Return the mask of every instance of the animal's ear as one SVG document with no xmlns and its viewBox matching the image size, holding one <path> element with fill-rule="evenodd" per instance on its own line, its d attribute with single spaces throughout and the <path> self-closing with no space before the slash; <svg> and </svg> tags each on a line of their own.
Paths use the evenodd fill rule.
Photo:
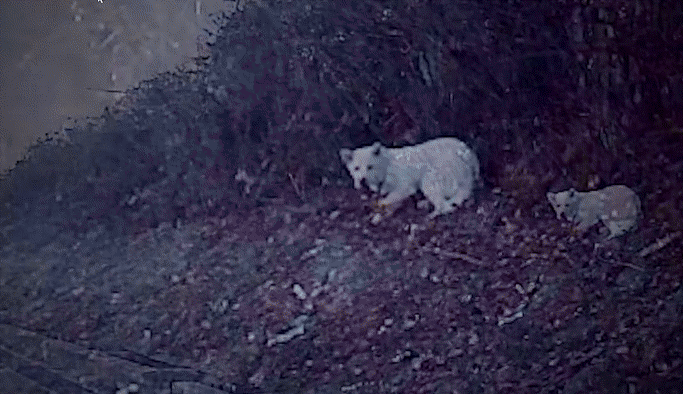
<svg viewBox="0 0 683 394">
<path fill-rule="evenodd" d="M 339 152 L 341 159 L 344 164 L 346 164 L 352 161 L 353 157 L 353 153 L 350 149 L 342 148 Z"/>
<path fill-rule="evenodd" d="M 554 194 L 550 192 L 549 191 L 546 195 L 548 200 L 550 201 L 554 201 Z"/>
<path fill-rule="evenodd" d="M 378 156 L 381 152 L 382 150 L 382 146 L 380 142 L 378 141 L 372 145 L 372 153 L 374 156 Z"/>
<path fill-rule="evenodd" d="M 571 188 L 568 193 L 569 197 L 573 197 L 575 195 L 577 191 L 573 188 Z"/>
</svg>

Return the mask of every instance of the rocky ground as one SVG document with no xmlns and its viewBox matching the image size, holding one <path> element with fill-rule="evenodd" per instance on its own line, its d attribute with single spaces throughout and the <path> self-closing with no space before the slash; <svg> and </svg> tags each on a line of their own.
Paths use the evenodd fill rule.
<svg viewBox="0 0 683 394">
<path fill-rule="evenodd" d="M 295 196 L 248 211 L 232 210 L 175 228 L 167 224 L 122 240 L 94 231 L 75 241 L 61 236 L 29 254 L 19 245 L 4 246 L 2 270 L 3 332 L 1 343 L 3 371 L 20 385 L 29 380 L 46 392 L 136 392 L 210 393 L 215 392 L 261 393 L 394 392 L 491 392 L 681 392 L 681 315 L 683 303 L 679 262 L 669 255 L 669 266 L 653 262 L 669 254 L 670 245 L 645 245 L 643 232 L 608 241 L 596 231 L 579 238 L 557 223 L 549 205 L 538 207 L 535 221 L 519 219 L 509 198 L 483 190 L 476 204 L 430 223 L 410 200 L 396 216 L 374 226 L 369 223 L 370 199 L 359 209 L 359 194 L 349 189 L 329 188 L 311 204 L 297 205 Z"/>
</svg>

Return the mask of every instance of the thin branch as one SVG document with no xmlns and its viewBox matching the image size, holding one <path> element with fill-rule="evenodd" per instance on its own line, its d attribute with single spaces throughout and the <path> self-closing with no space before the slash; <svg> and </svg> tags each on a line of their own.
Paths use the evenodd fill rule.
<svg viewBox="0 0 683 394">
<path fill-rule="evenodd" d="M 438 248 L 432 248 L 430 251 L 435 254 L 447 257 L 456 259 L 460 259 L 472 264 L 479 266 L 484 266 L 485 264 L 484 262 L 468 255 L 457 252 L 447 251 L 443 251 Z"/>
</svg>

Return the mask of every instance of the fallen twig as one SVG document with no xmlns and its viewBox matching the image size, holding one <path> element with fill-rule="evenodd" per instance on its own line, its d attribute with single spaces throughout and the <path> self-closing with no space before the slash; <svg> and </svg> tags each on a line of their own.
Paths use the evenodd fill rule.
<svg viewBox="0 0 683 394">
<path fill-rule="evenodd" d="M 430 251 L 436 254 L 452 258 L 460 259 L 475 265 L 483 266 L 486 264 L 482 261 L 462 253 L 456 252 L 447 251 L 443 251 L 438 248 L 434 248 Z"/>
<path fill-rule="evenodd" d="M 622 262 L 616 262 L 615 264 L 631 268 L 643 272 L 641 271 L 645 271 L 645 269 L 641 267 L 634 264 Z"/>
<path fill-rule="evenodd" d="M 657 240 L 652 244 L 646 247 L 639 252 L 640 257 L 645 257 L 650 254 L 661 249 L 667 245 L 673 240 L 677 238 L 681 235 L 681 231 L 676 232 L 667 234 L 665 237 Z"/>
<path fill-rule="evenodd" d="M 303 191 L 303 187 L 301 188 L 300 189 L 291 173 L 288 173 L 288 176 L 293 187 L 295 192 L 300 199 L 305 202 L 306 201 L 305 196 Z"/>
</svg>

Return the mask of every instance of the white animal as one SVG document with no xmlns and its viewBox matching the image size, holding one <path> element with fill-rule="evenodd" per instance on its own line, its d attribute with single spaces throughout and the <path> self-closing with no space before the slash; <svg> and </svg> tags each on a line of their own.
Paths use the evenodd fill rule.
<svg viewBox="0 0 683 394">
<path fill-rule="evenodd" d="M 429 218 L 452 211 L 455 206 L 459 206 L 471 196 L 475 181 L 479 176 L 479 163 L 474 152 L 461 141 L 455 138 L 439 138 L 418 145 L 401 148 L 387 148 L 377 142 L 371 146 L 362 147 L 354 150 L 340 149 L 340 156 L 354 180 L 354 187 L 360 190 L 363 179 L 371 190 L 387 196 L 379 201 L 380 207 L 386 207 L 403 200 L 420 190 L 435 207 Z M 379 221 L 379 216 L 374 216 L 373 222 Z"/>
<path fill-rule="evenodd" d="M 637 195 L 629 188 L 623 185 L 613 185 L 597 191 L 579 192 L 573 189 L 556 193 L 547 193 L 547 198 L 555 211 L 558 219 L 564 214 L 567 219 L 578 224 L 577 229 L 583 232 L 601 220 L 606 225 L 610 232 L 609 239 L 619 236 L 636 226 L 638 218 L 641 212 L 641 203 Z"/>
</svg>

